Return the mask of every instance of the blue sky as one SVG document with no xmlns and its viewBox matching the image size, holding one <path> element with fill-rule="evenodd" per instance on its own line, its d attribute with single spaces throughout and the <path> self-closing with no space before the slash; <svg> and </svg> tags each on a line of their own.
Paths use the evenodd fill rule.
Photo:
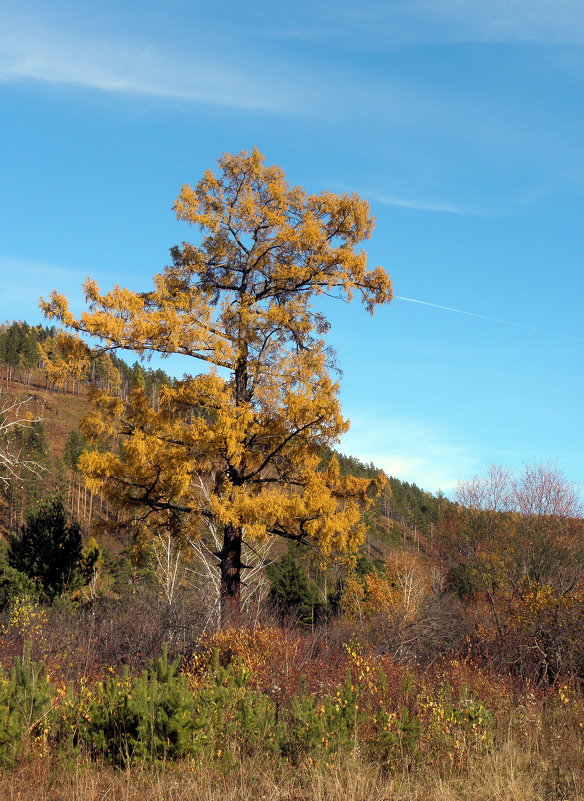
<svg viewBox="0 0 584 801">
<path fill-rule="evenodd" d="M 341 398 L 353 426 L 341 448 L 425 489 L 446 491 L 495 462 L 519 468 L 524 461 L 555 461 L 569 480 L 584 484 L 582 401 L 584 337 L 582 247 L 584 168 L 583 158 L 584 4 L 578 0 L 383 0 L 270 3 L 160 1 L 36 2 L 0 3 L 0 318 L 41 322 L 36 301 L 54 287 L 79 300 L 81 281 L 90 273 L 104 289 L 116 282 L 142 290 L 168 261 L 168 247 L 195 234 L 174 219 L 171 206 L 183 182 L 194 183 L 223 153 L 256 147 L 308 191 L 356 191 L 369 199 L 378 224 L 367 247 L 372 267 L 380 264 L 391 273 L 398 299 L 371 318 L 357 305 L 323 304 L 333 323 L 330 339 L 343 370 Z"/>
</svg>

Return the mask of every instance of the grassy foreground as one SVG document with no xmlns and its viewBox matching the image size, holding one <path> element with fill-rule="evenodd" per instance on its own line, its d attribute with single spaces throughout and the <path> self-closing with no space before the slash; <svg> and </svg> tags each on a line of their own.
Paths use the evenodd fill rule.
<svg viewBox="0 0 584 801">
<path fill-rule="evenodd" d="M 23 764 L 0 778 L 0 798 L 10 801 L 240 801 L 247 799 L 258 801 L 498 801 L 543 801 L 547 799 L 577 801 L 584 799 L 584 778 L 581 771 L 582 753 L 575 739 L 558 743 L 554 752 L 539 753 L 536 735 L 531 742 L 520 745 L 511 737 L 490 753 L 472 761 L 465 770 L 453 769 L 444 764 L 426 764 L 407 770 L 391 771 L 364 761 L 356 754 L 344 754 L 319 765 L 306 761 L 299 765 L 283 764 L 279 761 L 257 755 L 246 758 L 227 771 L 219 770 L 216 765 L 180 763 L 158 768 L 139 766 L 123 769 L 116 769 L 82 760 L 65 764 L 47 757 Z"/>
<path fill-rule="evenodd" d="M 233 801 L 240 799 L 298 801 L 584 801 L 584 701 L 577 684 L 566 682 L 543 689 L 486 670 L 468 661 L 452 660 L 424 668 L 406 667 L 385 656 L 368 653 L 354 642 L 331 645 L 271 627 L 222 631 L 202 638 L 197 653 L 176 672 L 164 655 L 139 675 L 108 669 L 91 678 L 82 670 L 76 674 L 22 659 L 0 680 L 0 799 L 8 801 Z"/>
</svg>

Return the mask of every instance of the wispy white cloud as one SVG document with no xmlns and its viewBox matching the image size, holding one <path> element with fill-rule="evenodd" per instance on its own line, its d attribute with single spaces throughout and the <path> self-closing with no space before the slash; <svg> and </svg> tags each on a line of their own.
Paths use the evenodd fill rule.
<svg viewBox="0 0 584 801">
<path fill-rule="evenodd" d="M 420 199 L 407 198 L 375 192 L 362 192 L 363 196 L 374 202 L 386 205 L 416 210 L 445 213 L 468 216 L 486 216 L 486 213 L 447 202 L 431 201 Z"/>
<path fill-rule="evenodd" d="M 472 475 L 477 468 L 478 457 L 472 454 L 469 448 L 452 441 L 448 434 L 429 422 L 389 416 L 385 417 L 376 411 L 365 414 L 361 412 L 351 416 L 351 429 L 343 438 L 339 449 L 367 463 L 372 463 L 387 473 L 402 480 L 415 483 L 423 489 L 434 492 L 440 489 L 446 492 L 456 487 L 458 481 Z"/>
<path fill-rule="evenodd" d="M 284 27 L 268 29 L 270 35 L 290 39 L 323 40 L 351 45 L 357 49 L 382 49 L 411 44 L 449 44 L 475 42 L 529 42 L 557 44 L 584 44 L 584 6 L 580 0 L 394 0 L 390 3 L 385 0 L 371 0 L 358 4 L 348 0 L 335 0 L 334 9 L 332 2 L 311 3 L 307 0 L 299 0 L 294 6 L 294 15 Z"/>
<path fill-rule="evenodd" d="M 83 88 L 115 95 L 174 101 L 182 107 L 196 104 L 302 117 L 327 125 L 343 123 L 347 139 L 355 135 L 357 121 L 369 119 L 373 128 L 383 129 L 388 145 L 394 138 L 401 146 L 404 132 L 416 143 L 415 157 L 400 155 L 400 168 L 409 170 L 407 179 L 388 192 L 372 178 L 370 185 L 379 191 L 361 193 L 378 203 L 418 211 L 478 217 L 515 213 L 517 206 L 508 190 L 503 197 L 497 181 L 486 185 L 486 211 L 464 197 L 478 194 L 472 180 L 457 190 L 453 188 L 459 169 L 457 162 L 445 168 L 453 148 L 460 152 L 464 178 L 480 173 L 484 163 L 507 172 L 537 159 L 537 174 L 543 183 L 551 176 L 551 187 L 581 182 L 575 127 L 549 115 L 536 126 L 537 110 L 476 93 L 469 93 L 452 84 L 433 86 L 419 74 L 363 67 L 330 50 L 288 47 L 277 41 L 271 20 L 290 22 L 297 17 L 299 29 L 322 29 L 322 37 L 335 39 L 336 31 L 365 42 L 374 41 L 380 30 L 382 43 L 394 41 L 392 29 L 410 31 L 422 42 L 428 30 L 447 41 L 443 18 L 456 30 L 468 16 L 471 21 L 470 4 L 457 0 L 395 0 L 368 0 L 360 6 L 341 0 L 333 13 L 329 0 L 322 6 L 299 0 L 298 7 L 272 10 L 265 1 L 250 9 L 228 0 L 219 15 L 203 7 L 195 44 L 187 32 L 194 19 L 184 3 L 181 17 L 173 26 L 170 12 L 157 9 L 164 23 L 157 30 L 145 23 L 134 32 L 127 20 L 118 26 L 115 6 L 104 5 L 96 14 L 108 19 L 107 31 L 88 21 L 66 0 L 67 24 L 58 24 L 48 6 L 40 6 L 33 0 L 22 0 L 29 8 L 25 25 L 24 13 L 4 12 L 0 32 L 0 82 L 30 81 Z M 524 0 L 509 0 L 518 17 Z M 542 18 L 548 0 L 534 0 Z M 504 9 L 501 0 L 494 0 L 501 20 Z M 487 0 L 477 0 L 484 17 Z M 568 7 L 573 0 L 558 0 Z M 427 176 L 436 170 L 433 183 Z"/>
<path fill-rule="evenodd" d="M 436 23 L 441 23 L 454 39 L 478 41 L 515 41 L 557 43 L 584 43 L 584 6 L 580 0 L 414 0 L 411 6 L 414 15 L 427 16 Z"/>
<path fill-rule="evenodd" d="M 290 9 L 274 12 L 262 4 L 244 12 L 229 1 L 220 15 L 202 12 L 195 45 L 182 29 L 175 33 L 168 13 L 158 31 L 147 27 L 132 32 L 127 21 L 115 27 L 115 12 L 106 6 L 102 16 L 109 18 L 108 34 L 89 24 L 82 26 L 82 16 L 69 7 L 67 24 L 59 24 L 46 8 L 29 2 L 28 14 L 4 11 L 0 32 L 0 81 L 11 82 L 24 80 L 74 86 L 115 94 L 157 98 L 231 108 L 300 115 L 327 120 L 370 115 L 393 131 L 404 128 L 473 143 L 488 151 L 525 150 L 527 138 L 520 117 L 511 109 L 502 116 L 481 97 L 472 98 L 426 86 L 425 81 L 396 75 L 369 73 L 366 81 L 360 71 L 313 49 L 311 57 L 278 46 L 277 33 L 271 28 L 271 19 L 291 23 Z M 333 12 L 301 1 L 294 11 L 301 29 L 322 28 L 322 37 L 334 39 L 336 30 L 365 42 L 374 41 L 380 30 L 383 42 L 392 42 L 392 25 L 398 30 L 409 29 L 423 41 L 427 29 L 444 36 L 438 20 L 450 13 L 459 20 L 473 17 L 463 0 L 417 0 L 387 4 L 386 0 L 369 0 L 360 6 L 344 1 Z M 483 212 L 456 203 L 380 191 L 376 199 L 381 203 L 415 209 L 483 217 Z M 261 37 L 273 40 L 267 48 Z M 515 0 L 511 5 L 523 5 L 523 0 Z M 185 30 L 193 18 L 184 19 Z"/>
<path fill-rule="evenodd" d="M 195 54 L 185 55 L 167 50 L 165 45 L 139 44 L 128 39 L 101 38 L 58 31 L 49 25 L 23 28 L 17 23 L 7 22 L 0 31 L 0 81 L 31 80 L 57 84 L 65 84 L 114 93 L 158 97 L 232 107 L 285 112 L 292 111 L 300 105 L 300 98 L 296 96 L 289 81 L 282 80 L 276 64 L 269 70 L 264 63 L 256 68 L 233 57 L 228 60 L 220 58 L 210 49 L 198 48 Z"/>
<path fill-rule="evenodd" d="M 59 28 L 53 20 L 40 18 L 24 27 L 22 21 L 8 16 L 0 30 L 0 82 L 31 81 L 57 85 L 67 85 L 114 94 L 157 98 L 222 107 L 296 115 L 325 120 L 354 117 L 357 105 L 362 115 L 374 114 L 387 120 L 392 129 L 415 127 L 451 128 L 454 120 L 467 113 L 455 97 L 438 96 L 418 82 L 384 76 L 374 77 L 365 84 L 361 75 L 335 60 L 323 69 L 322 60 L 305 60 L 294 54 L 263 47 L 253 35 L 245 36 L 246 46 L 242 47 L 232 25 L 217 33 L 208 19 L 201 22 L 200 43 L 196 48 L 188 47 L 180 36 L 175 44 L 166 33 L 136 36 L 122 32 L 107 36 L 94 31 L 79 30 L 73 26 Z M 347 96 L 355 98 L 355 103 L 347 105 Z M 489 130 L 490 141 L 497 133 Z"/>
</svg>

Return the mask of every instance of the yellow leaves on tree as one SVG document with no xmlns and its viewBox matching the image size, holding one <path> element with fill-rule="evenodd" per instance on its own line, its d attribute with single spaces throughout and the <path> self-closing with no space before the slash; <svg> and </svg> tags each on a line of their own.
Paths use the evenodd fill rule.
<svg viewBox="0 0 584 801">
<path fill-rule="evenodd" d="M 85 435 L 111 443 L 107 453 L 88 452 L 81 463 L 91 485 L 123 503 L 141 508 L 157 527 L 166 522 L 196 534 L 205 518 L 223 526 L 224 544 L 219 556 L 224 619 L 239 609 L 242 543 L 276 534 L 289 539 L 310 541 L 327 553 L 352 550 L 362 537 L 361 512 L 378 482 L 342 477 L 334 460 L 325 471 L 320 469 L 321 448 L 335 443 L 348 426 L 338 406 L 338 386 L 331 377 L 332 362 L 322 337 L 330 325 L 312 306 L 313 297 L 325 292 L 347 302 L 358 292 L 368 310 L 392 300 L 391 282 L 381 267 L 368 271 L 366 255 L 357 246 L 370 236 L 374 222 L 367 203 L 356 195 L 306 194 L 301 188 L 289 186 L 280 167 L 265 167 L 263 156 L 256 150 L 220 158 L 218 174 L 208 171 L 195 187 L 184 185 L 174 206 L 178 218 L 201 229 L 200 241 L 171 248 L 172 264 L 155 277 L 152 291 L 139 293 L 116 287 L 104 295 L 89 278 L 84 287 L 89 309 L 74 320 L 64 297 L 54 292 L 42 306 L 48 318 L 58 319 L 79 336 L 70 360 L 79 364 L 87 355 L 80 343 L 83 334 L 99 339 L 106 349 L 128 348 L 142 356 L 180 354 L 207 365 L 206 374 L 187 377 L 162 390 L 155 410 L 142 389 L 134 388 L 127 403 L 107 392 L 96 393 L 84 429 Z M 201 492 L 201 476 L 210 492 Z"/>
<path fill-rule="evenodd" d="M 360 575 L 355 571 L 348 577 L 343 590 L 342 605 L 346 614 L 356 620 L 381 615 L 390 620 L 407 624 L 416 619 L 423 604 L 430 594 L 432 587 L 431 576 L 427 564 L 417 555 L 402 550 L 387 557 L 382 566 Z"/>
</svg>

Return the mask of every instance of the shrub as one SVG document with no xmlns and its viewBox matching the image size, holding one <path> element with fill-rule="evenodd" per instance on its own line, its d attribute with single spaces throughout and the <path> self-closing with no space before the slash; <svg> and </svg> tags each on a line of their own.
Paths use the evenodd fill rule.
<svg viewBox="0 0 584 801">
<path fill-rule="evenodd" d="M 169 663 L 165 645 L 162 655 L 149 666 L 139 677 L 131 678 L 126 671 L 121 678 L 113 676 L 100 683 L 81 723 L 79 735 L 80 741 L 89 746 L 92 752 L 115 764 L 120 764 L 136 760 L 152 760 L 184 756 L 194 751 L 194 733 L 198 724 L 194 714 L 194 699 L 185 677 L 176 675 L 178 660 Z"/>
<path fill-rule="evenodd" d="M 31 661 L 30 647 L 26 646 L 23 658 L 16 657 L 9 675 L 0 670 L 0 761 L 4 764 L 14 764 L 21 756 L 29 738 L 44 738 L 48 730 L 46 719 L 51 707 L 52 688 L 45 670 L 40 663 Z"/>
<path fill-rule="evenodd" d="M 350 673 L 344 683 L 334 696 L 326 695 L 322 697 L 307 694 L 304 687 L 299 696 L 291 698 L 291 707 L 282 730 L 280 746 L 283 755 L 296 759 L 303 755 L 318 759 L 322 754 L 345 750 L 357 744 L 358 726 L 362 714 L 357 703 L 360 693 L 360 688 L 354 684 Z"/>
<path fill-rule="evenodd" d="M 6 566 L 2 568 L 0 575 L 0 611 L 4 610 L 11 605 L 18 598 L 24 598 L 35 599 L 38 594 L 38 586 L 28 575 L 12 567 Z"/>
</svg>

